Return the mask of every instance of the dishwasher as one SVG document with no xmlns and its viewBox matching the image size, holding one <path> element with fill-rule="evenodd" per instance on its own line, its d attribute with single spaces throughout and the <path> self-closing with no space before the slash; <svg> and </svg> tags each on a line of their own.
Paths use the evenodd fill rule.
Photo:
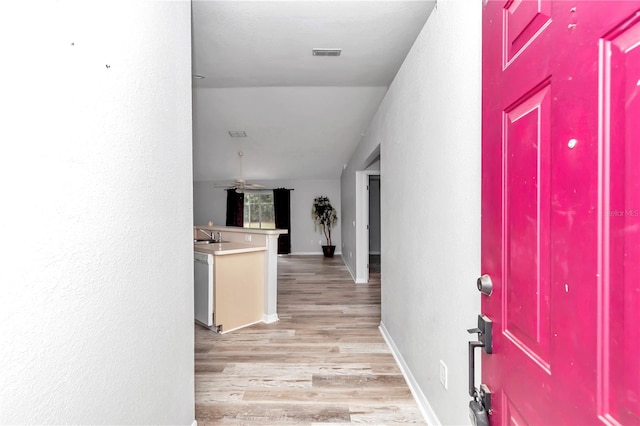
<svg viewBox="0 0 640 426">
<path fill-rule="evenodd" d="M 203 325 L 209 327 L 213 327 L 214 293 L 213 282 L 214 278 L 213 267 L 214 262 L 212 254 L 194 252 L 194 302 L 195 320 Z"/>
</svg>

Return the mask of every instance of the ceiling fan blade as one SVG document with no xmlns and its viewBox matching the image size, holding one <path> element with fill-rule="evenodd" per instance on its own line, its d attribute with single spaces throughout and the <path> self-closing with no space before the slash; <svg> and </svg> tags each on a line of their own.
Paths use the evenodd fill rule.
<svg viewBox="0 0 640 426">
<path fill-rule="evenodd" d="M 250 189 L 260 189 L 264 188 L 264 185 L 255 183 L 246 183 L 244 184 L 245 188 Z"/>
</svg>

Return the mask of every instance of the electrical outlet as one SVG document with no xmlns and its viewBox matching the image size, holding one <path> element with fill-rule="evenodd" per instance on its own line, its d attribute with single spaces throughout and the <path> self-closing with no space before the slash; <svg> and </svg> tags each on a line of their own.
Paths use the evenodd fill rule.
<svg viewBox="0 0 640 426">
<path fill-rule="evenodd" d="M 247 242 L 251 242 L 252 239 L 252 235 L 250 234 L 246 235 L 248 234 L 245 234 L 245 241 Z"/>
<path fill-rule="evenodd" d="M 440 382 L 445 389 L 447 389 L 448 388 L 447 367 L 445 363 L 441 360 L 440 361 L 439 376 Z"/>
</svg>

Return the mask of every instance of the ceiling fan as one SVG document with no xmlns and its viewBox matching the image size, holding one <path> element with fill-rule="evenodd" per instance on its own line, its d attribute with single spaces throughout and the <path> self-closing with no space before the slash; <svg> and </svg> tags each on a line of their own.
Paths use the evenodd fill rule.
<svg viewBox="0 0 640 426">
<path fill-rule="evenodd" d="M 240 177 L 231 182 L 219 182 L 215 183 L 215 187 L 223 187 L 227 189 L 234 189 L 238 193 L 243 193 L 247 190 L 260 189 L 264 188 L 264 185 L 255 183 L 251 183 L 247 182 L 243 177 L 242 170 L 242 159 L 244 155 L 244 151 L 238 151 L 239 160 L 240 164 Z"/>
</svg>

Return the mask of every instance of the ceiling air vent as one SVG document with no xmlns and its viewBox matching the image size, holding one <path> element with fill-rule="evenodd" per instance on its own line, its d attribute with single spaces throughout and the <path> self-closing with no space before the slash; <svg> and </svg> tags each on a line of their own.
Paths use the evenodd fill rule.
<svg viewBox="0 0 640 426">
<path fill-rule="evenodd" d="M 228 131 L 229 135 L 232 137 L 247 137 L 247 135 L 245 131 Z"/>
<path fill-rule="evenodd" d="M 336 49 L 318 48 L 314 48 L 312 51 L 313 56 L 340 56 L 341 54 L 341 50 L 343 49 Z"/>
</svg>

